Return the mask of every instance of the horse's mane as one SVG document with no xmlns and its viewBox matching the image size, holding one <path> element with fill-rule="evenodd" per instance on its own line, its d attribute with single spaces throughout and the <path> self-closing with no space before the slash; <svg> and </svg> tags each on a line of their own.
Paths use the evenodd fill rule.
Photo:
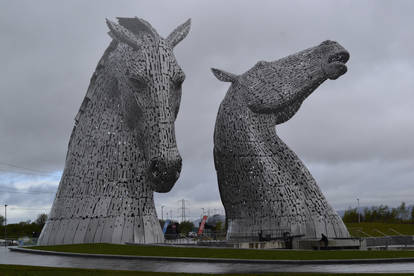
<svg viewBox="0 0 414 276">
<path fill-rule="evenodd" d="M 119 43 L 116 39 L 112 39 L 112 40 L 99 61 L 91 78 L 86 94 L 84 98 L 77 114 L 75 117 L 75 127 L 79 121 L 81 115 L 86 109 L 88 104 L 91 99 L 91 94 L 94 89 L 96 82 L 97 77 L 100 73 L 108 57 L 117 47 Z M 124 27 L 130 31 L 135 35 L 139 37 L 145 34 L 150 35 L 154 40 L 158 35 L 154 29 L 152 28 L 150 24 L 141 19 L 141 20 L 135 17 L 131 18 L 125 18 L 117 17 L 118 21 L 120 25 Z"/>
</svg>

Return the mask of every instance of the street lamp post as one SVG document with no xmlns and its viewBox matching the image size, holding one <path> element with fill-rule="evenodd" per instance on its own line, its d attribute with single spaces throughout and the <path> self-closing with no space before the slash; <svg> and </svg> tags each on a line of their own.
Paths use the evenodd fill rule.
<svg viewBox="0 0 414 276">
<path fill-rule="evenodd" d="M 162 221 L 163 219 L 163 210 L 165 207 L 165 205 L 161 205 Z M 168 218 L 168 215 L 167 216 Z"/>
<path fill-rule="evenodd" d="M 359 198 L 357 198 L 357 202 L 358 206 L 357 208 L 358 216 L 358 223 L 360 223 L 360 212 L 359 208 L 360 210 Z"/>
<path fill-rule="evenodd" d="M 4 233 L 5 247 L 7 247 L 7 228 L 6 230 L 7 226 L 7 206 L 9 205 L 5 204 L 4 207 L 5 205 L 5 212 L 4 227 Z"/>
</svg>

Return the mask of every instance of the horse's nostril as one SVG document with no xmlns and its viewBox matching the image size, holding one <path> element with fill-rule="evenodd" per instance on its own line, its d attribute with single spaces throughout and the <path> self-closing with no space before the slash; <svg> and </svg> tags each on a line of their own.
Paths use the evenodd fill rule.
<svg viewBox="0 0 414 276">
<path fill-rule="evenodd" d="M 181 172 L 182 164 L 182 158 L 180 157 L 179 156 L 176 162 L 176 166 L 179 172 Z"/>
<path fill-rule="evenodd" d="M 168 161 L 160 160 L 156 159 L 152 160 L 149 169 L 149 173 L 155 178 L 160 178 L 164 179 L 173 177 L 174 178 L 178 178 L 177 175 L 178 173 L 178 177 L 181 171 L 182 164 L 182 160 L 181 157 L 176 158 L 178 159 Z"/>
<path fill-rule="evenodd" d="M 162 163 L 164 162 L 157 160 L 152 160 L 151 163 L 150 167 L 150 171 L 154 177 L 158 177 L 160 174 L 162 170 Z"/>
</svg>

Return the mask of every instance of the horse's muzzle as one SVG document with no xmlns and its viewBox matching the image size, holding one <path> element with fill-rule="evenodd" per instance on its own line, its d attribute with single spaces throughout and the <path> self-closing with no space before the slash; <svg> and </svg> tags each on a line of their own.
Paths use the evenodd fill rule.
<svg viewBox="0 0 414 276">
<path fill-rule="evenodd" d="M 182 160 L 180 156 L 178 158 L 171 160 L 155 159 L 151 161 L 149 169 L 149 177 L 154 186 L 155 191 L 161 193 L 165 193 L 170 191 L 179 177 L 181 172 L 182 164 Z"/>
</svg>

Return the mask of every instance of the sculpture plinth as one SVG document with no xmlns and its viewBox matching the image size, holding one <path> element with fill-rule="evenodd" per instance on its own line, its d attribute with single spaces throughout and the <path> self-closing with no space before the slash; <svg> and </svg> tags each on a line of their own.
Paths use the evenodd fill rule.
<svg viewBox="0 0 414 276">
<path fill-rule="evenodd" d="M 39 238 L 38 245 L 85 243 L 154 243 L 163 241 L 163 234 L 159 224 L 154 206 L 153 192 L 168 192 L 173 186 L 179 176 L 181 168 L 181 158 L 176 145 L 174 124 L 179 108 L 181 96 L 181 86 L 185 75 L 177 63 L 172 50 L 188 33 L 190 28 L 190 20 L 178 27 L 165 39 L 161 38 L 148 22 L 138 18 L 119 18 L 119 24 L 107 20 L 112 41 L 98 64 L 76 119 L 69 143 L 65 166 L 51 212 Z"/>
<path fill-rule="evenodd" d="M 321 84 L 328 79 L 336 79 L 347 71 L 345 64 L 349 58 L 348 52 L 336 42 L 326 41 L 319 45 L 273 62 L 260 61 L 251 69 L 240 76 L 216 69 L 212 71 L 219 80 L 232 83 L 220 106 L 216 121 L 214 139 L 214 155 L 221 199 L 225 208 L 228 225 L 228 239 L 234 239 L 240 237 L 255 237 L 267 235 L 274 237 L 280 237 L 286 232 L 308 238 L 320 238 L 321 234 L 335 238 L 347 238 L 349 234 L 341 219 L 328 203 L 310 173 L 298 157 L 276 134 L 275 126 L 289 120 L 298 110 L 304 100 Z"/>
</svg>

